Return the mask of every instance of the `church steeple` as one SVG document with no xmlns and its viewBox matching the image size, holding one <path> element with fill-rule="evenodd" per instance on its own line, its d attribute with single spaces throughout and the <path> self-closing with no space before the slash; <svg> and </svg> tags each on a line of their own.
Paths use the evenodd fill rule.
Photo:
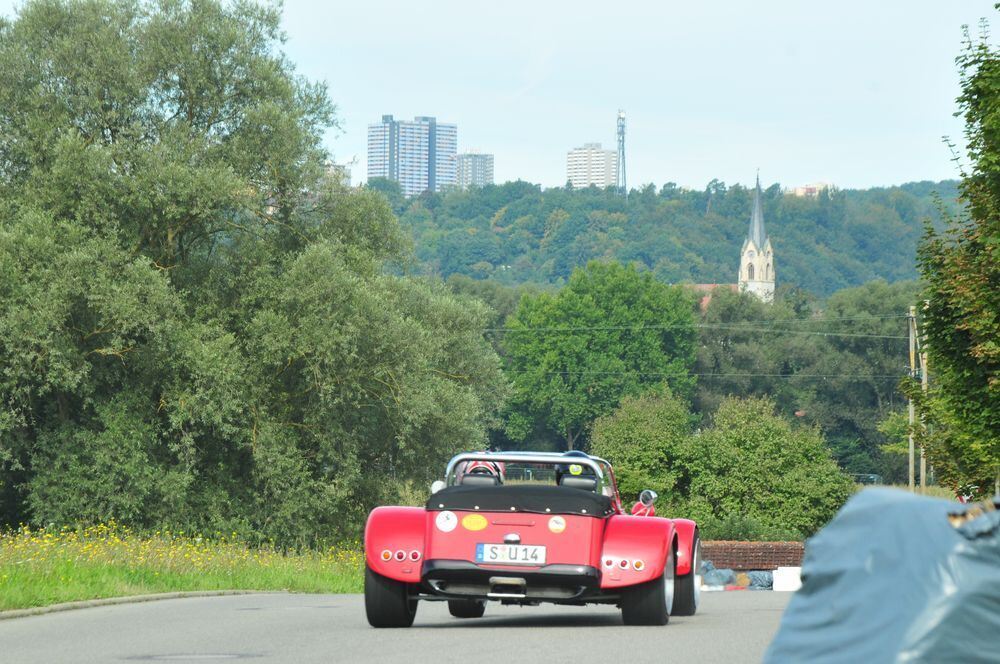
<svg viewBox="0 0 1000 664">
<path fill-rule="evenodd" d="M 775 285 L 775 273 L 771 242 L 765 230 L 761 199 L 762 194 L 758 172 L 753 199 L 753 204 L 747 238 L 744 242 L 741 252 L 738 283 L 741 291 L 751 293 L 766 303 L 773 301 Z"/>
<path fill-rule="evenodd" d="M 763 250 L 767 237 L 765 229 L 761 201 L 761 187 L 758 173 L 756 182 L 756 186 L 753 199 L 753 206 L 749 230 L 748 237 L 759 250 Z"/>
</svg>

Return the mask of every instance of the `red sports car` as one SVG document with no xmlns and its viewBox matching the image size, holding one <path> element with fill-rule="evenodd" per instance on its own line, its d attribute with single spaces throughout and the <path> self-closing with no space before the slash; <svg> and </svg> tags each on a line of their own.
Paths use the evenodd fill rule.
<svg viewBox="0 0 1000 664">
<path fill-rule="evenodd" d="M 697 525 L 692 520 L 655 517 L 655 492 L 646 490 L 628 514 L 623 508 L 611 466 L 606 460 L 573 451 L 565 454 L 529 452 L 469 452 L 451 458 L 443 481 L 435 482 L 426 507 L 378 507 L 369 516 L 365 533 L 366 568 L 365 601 L 368 622 L 375 627 L 410 627 L 419 601 L 447 601 L 450 613 L 457 618 L 481 618 L 488 600 L 509 604 L 613 604 L 620 607 L 625 625 L 665 625 L 671 615 L 692 616 L 699 605 L 700 579 L 698 572 L 700 546 Z"/>
</svg>

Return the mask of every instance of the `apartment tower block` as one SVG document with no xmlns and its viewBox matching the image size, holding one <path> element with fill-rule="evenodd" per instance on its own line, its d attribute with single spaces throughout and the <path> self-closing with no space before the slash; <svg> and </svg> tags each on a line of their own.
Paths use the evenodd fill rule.
<svg viewBox="0 0 1000 664">
<path fill-rule="evenodd" d="M 462 189 L 472 186 L 482 187 L 494 183 L 494 158 L 493 154 L 471 153 L 457 154 L 457 182 Z"/>
<path fill-rule="evenodd" d="M 587 143 L 580 147 L 569 151 L 567 155 L 567 179 L 574 188 L 585 188 L 592 185 L 602 188 L 617 185 L 618 155 L 614 150 L 606 150 L 602 148 L 600 143 Z"/>
<path fill-rule="evenodd" d="M 392 115 L 383 115 L 381 123 L 368 125 L 368 178 L 383 177 L 398 182 L 404 196 L 415 196 L 427 191 L 440 192 L 444 187 L 457 185 L 457 126 L 453 124 L 438 123 L 434 117 L 418 116 L 412 122 L 395 120 Z"/>
</svg>

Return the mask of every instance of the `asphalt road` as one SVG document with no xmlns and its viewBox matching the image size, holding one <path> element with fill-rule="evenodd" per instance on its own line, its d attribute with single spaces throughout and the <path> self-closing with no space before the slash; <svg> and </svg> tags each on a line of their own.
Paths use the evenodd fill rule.
<svg viewBox="0 0 1000 664">
<path fill-rule="evenodd" d="M 503 607 L 491 602 L 484 618 L 463 620 L 451 618 L 444 603 L 421 602 L 413 628 L 372 630 L 364 618 L 363 596 L 269 594 L 177 599 L 85 609 L 0 621 L 0 662 L 7 664 L 33 663 L 148 662 L 243 662 L 254 663 L 359 662 L 459 662 L 463 664 L 555 662 L 610 662 L 616 664 L 679 662 L 700 664 L 759 661 L 775 632 L 790 593 L 744 592 L 705 593 L 697 616 L 673 619 L 666 627 L 623 627 L 618 610 L 606 607 Z"/>
</svg>

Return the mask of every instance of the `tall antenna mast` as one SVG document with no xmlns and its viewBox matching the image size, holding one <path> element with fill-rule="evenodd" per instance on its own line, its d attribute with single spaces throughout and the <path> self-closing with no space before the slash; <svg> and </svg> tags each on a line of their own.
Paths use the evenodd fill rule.
<svg viewBox="0 0 1000 664">
<path fill-rule="evenodd" d="M 624 196 L 627 202 L 628 189 L 627 191 L 625 156 L 625 112 L 619 108 L 617 122 L 617 136 L 618 142 L 617 161 L 616 186 L 618 193 Z"/>
</svg>

